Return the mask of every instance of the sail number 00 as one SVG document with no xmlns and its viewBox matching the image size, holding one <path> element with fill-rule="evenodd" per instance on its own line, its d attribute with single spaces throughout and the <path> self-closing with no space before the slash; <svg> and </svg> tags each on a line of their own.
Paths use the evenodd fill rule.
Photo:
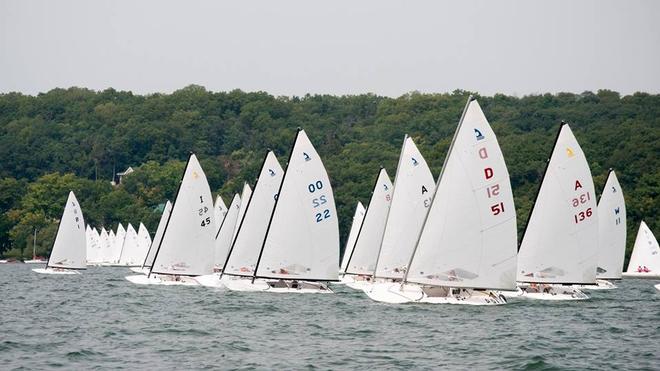
<svg viewBox="0 0 660 371">
<path fill-rule="evenodd" d="M 331 217 L 329 208 L 315 214 L 315 219 L 317 223 L 322 221 Z M 314 193 L 318 190 L 323 189 L 323 182 L 320 180 L 309 184 L 308 186 L 308 190 L 310 193 Z M 316 208 L 328 202 L 327 201 L 326 195 L 321 195 L 317 198 L 312 199 L 313 208 Z"/>
</svg>

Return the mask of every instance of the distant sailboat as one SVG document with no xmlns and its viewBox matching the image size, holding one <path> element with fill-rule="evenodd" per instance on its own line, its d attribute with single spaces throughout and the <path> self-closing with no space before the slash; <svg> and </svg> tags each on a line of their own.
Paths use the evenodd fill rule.
<svg viewBox="0 0 660 371">
<path fill-rule="evenodd" d="M 627 269 L 623 276 L 627 278 L 647 278 L 656 279 L 660 278 L 660 248 L 657 239 L 644 221 L 642 221 L 638 231 L 633 249 Z"/>
<path fill-rule="evenodd" d="M 214 209 L 215 231 L 216 236 L 220 228 L 227 213 L 228 209 L 224 201 L 220 195 L 217 195 L 214 205 Z"/>
<path fill-rule="evenodd" d="M 130 269 L 137 273 L 149 274 L 148 273 L 153 263 L 155 255 L 165 230 L 166 225 L 171 211 L 172 205 L 169 199 L 166 203 L 157 228 L 154 238 L 150 244 L 149 248 L 141 267 L 135 267 Z"/>
<path fill-rule="evenodd" d="M 209 274 L 213 271 L 213 238 L 214 230 L 213 201 L 209 185 L 205 175 L 195 155 L 191 153 L 188 159 L 181 182 L 166 225 L 164 233 L 156 252 L 153 264 L 148 275 L 137 275 L 125 277 L 129 282 L 140 284 L 184 285 L 199 285 L 193 277 Z"/>
<path fill-rule="evenodd" d="M 206 276 L 197 278 L 198 282 L 206 286 L 226 286 L 231 289 L 243 285 L 246 281 L 251 283 L 257 261 L 275 203 L 282 178 L 284 172 L 273 152 L 269 151 L 265 158 L 258 178 L 242 219 L 238 221 L 238 232 L 230 249 L 222 271 L 222 275 L 216 274 L 211 277 Z"/>
<path fill-rule="evenodd" d="M 48 262 L 41 257 L 37 257 L 36 252 L 36 245 L 37 231 L 35 228 L 34 232 L 33 241 L 33 252 L 32 259 L 26 260 L 23 262 L 26 264 L 44 264 Z"/>
<path fill-rule="evenodd" d="M 348 258 L 345 273 L 341 280 L 354 289 L 362 290 L 366 284 L 370 283 L 372 278 L 379 252 L 385 229 L 385 226 L 392 199 L 393 185 L 385 169 L 381 168 L 375 182 L 371 198 L 365 213 L 364 219 L 356 237 L 355 245 Z"/>
<path fill-rule="evenodd" d="M 242 191 L 240 204 L 238 216 L 234 228 L 231 240 L 229 247 L 233 244 L 241 222 L 249 204 L 250 200 L 252 196 L 252 190 L 248 183 L 245 183 Z M 227 249 L 228 254 L 229 249 Z"/>
<path fill-rule="evenodd" d="M 126 229 L 124 241 L 122 245 L 122 250 L 120 254 L 120 258 L 118 264 L 124 266 L 136 266 L 139 264 L 138 260 L 142 260 L 142 257 L 138 257 L 136 253 L 138 249 L 138 238 L 137 233 L 131 223 L 129 223 Z"/>
<path fill-rule="evenodd" d="M 88 266 L 92 265 L 99 265 L 102 261 L 102 253 L 99 235 L 95 228 L 91 228 L 89 225 L 86 231 L 87 263 Z"/>
<path fill-rule="evenodd" d="M 33 269 L 36 273 L 55 274 L 80 274 L 78 271 L 86 269 L 86 250 L 85 225 L 82 211 L 78 202 L 73 192 L 70 192 L 59 224 L 57 233 L 52 248 L 51 253 L 45 268 Z"/>
<path fill-rule="evenodd" d="M 255 290 L 282 293 L 292 292 L 299 293 L 332 293 L 325 282 L 338 280 L 339 244 L 338 222 L 334 198 L 330 181 L 322 161 L 303 129 L 298 129 L 297 134 L 282 181 L 257 262 L 251 287 L 244 286 L 243 290 Z"/>
<path fill-rule="evenodd" d="M 575 284 L 595 284 L 598 253 L 598 217 L 593 180 L 586 157 L 567 123 L 562 123 L 534 205 L 531 211 L 519 251 L 517 280 L 520 288 L 517 293 L 503 292 L 506 296 L 517 295 L 534 299 L 557 300 L 575 300 L 588 299 L 588 296 L 571 286 Z"/>
<path fill-rule="evenodd" d="M 346 243 L 342 259 L 339 270 L 340 275 L 345 275 L 349 259 L 353 252 L 359 231 L 363 223 L 366 210 L 362 203 L 358 200 L 353 218 L 351 227 Z"/>
<path fill-rule="evenodd" d="M 598 204 L 598 229 L 599 239 L 597 273 L 596 285 L 575 285 L 575 287 L 582 289 L 612 289 L 617 287 L 607 280 L 621 280 L 626 244 L 626 207 L 623 193 L 616 176 L 613 170 L 610 170 Z"/>
<path fill-rule="evenodd" d="M 516 214 L 508 171 L 496 137 L 477 101 L 470 97 L 460 120 L 436 186 L 431 206 L 424 223 L 402 283 L 379 284 L 366 293 L 374 300 L 391 303 L 415 302 L 481 305 L 505 304 L 506 300 L 497 293 L 489 290 L 516 289 L 515 277 L 517 246 Z"/>
<path fill-rule="evenodd" d="M 111 232 L 110 236 L 111 242 L 111 248 L 108 259 L 103 265 L 108 266 L 121 266 L 120 261 L 124 243 L 126 235 L 126 230 L 120 222 L 115 233 Z"/>
<path fill-rule="evenodd" d="M 240 212 L 240 208 L 242 203 L 241 195 L 235 194 L 229 207 L 227 213 L 219 230 L 214 240 L 214 271 L 219 272 L 225 264 L 232 242 L 232 238 L 237 225 Z"/>
<path fill-rule="evenodd" d="M 406 135 L 404 141 L 395 178 L 393 195 L 377 260 L 375 265 L 374 282 L 363 288 L 367 296 L 380 291 L 378 286 L 389 287 L 391 282 L 399 282 L 403 279 L 422 227 L 430 206 L 435 186 L 432 174 L 424 158 L 415 145 L 412 139 Z"/>
</svg>

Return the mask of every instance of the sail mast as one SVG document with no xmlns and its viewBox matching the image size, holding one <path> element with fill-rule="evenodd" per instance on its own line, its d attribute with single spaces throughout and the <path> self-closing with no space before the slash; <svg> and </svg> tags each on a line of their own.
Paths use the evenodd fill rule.
<svg viewBox="0 0 660 371">
<path fill-rule="evenodd" d="M 221 278 L 225 274 L 225 270 L 230 258 L 239 235 L 241 232 L 244 221 L 248 211 L 255 192 L 252 192 L 251 194 L 240 222 L 235 237 L 231 243 L 231 245 L 223 266 L 220 276 Z M 267 151 L 262 162 L 261 170 L 264 167 L 269 153 L 271 152 L 270 147 Z M 259 182 L 259 178 L 257 178 L 254 185 L 254 190 L 256 191 Z M 223 222 L 224 225 L 224 219 Z"/>
<path fill-rule="evenodd" d="M 263 253 L 265 245 L 275 212 L 277 208 L 278 202 L 280 198 L 279 196 L 285 181 L 287 173 L 289 168 L 289 164 L 292 158 L 295 145 L 298 139 L 299 133 L 303 130 L 299 126 L 297 129 L 296 136 L 291 147 L 289 158 L 287 162 L 287 166 L 284 172 L 282 180 L 278 189 L 277 198 L 271 214 L 266 232 L 263 239 L 262 246 L 254 270 L 252 280 L 252 284 L 255 281 L 257 274 L 258 269 Z"/>
<path fill-rule="evenodd" d="M 554 142 L 551 148 L 550 157 L 547 158 L 546 162 L 546 166 L 535 196 L 534 201 L 530 210 L 525 226 L 522 236 L 518 244 L 518 252 L 521 246 L 534 210 L 544 181 L 549 169 L 550 162 L 553 151 L 556 146 L 562 131 L 563 126 L 568 124 L 564 121 L 562 121 L 558 131 Z"/>
<path fill-rule="evenodd" d="M 163 237 L 166 234 L 172 214 L 173 214 L 174 208 L 177 202 L 181 188 L 182 183 L 185 176 L 188 165 L 193 154 L 192 150 L 189 154 L 186 164 L 182 173 L 181 179 L 178 186 L 176 195 L 169 214 L 168 219 L 163 232 Z M 164 239 L 162 237 L 155 254 L 153 262 L 146 277 L 150 277 L 151 273 L 152 272 L 159 253 Z"/>
<path fill-rule="evenodd" d="M 374 185 L 372 188 L 370 200 L 364 215 L 363 220 L 358 231 L 358 233 L 353 245 L 353 249 L 351 250 L 350 255 L 347 262 L 346 267 L 343 273 L 344 275 L 349 274 L 348 271 L 350 264 L 352 258 L 354 254 L 355 248 L 360 237 L 363 228 L 365 223 L 364 222 L 367 218 L 369 211 L 373 208 L 371 208 L 373 200 L 375 194 L 374 190 L 378 184 L 378 181 L 383 170 L 383 166 L 381 166 L 375 180 Z"/>
<path fill-rule="evenodd" d="M 394 199 L 397 180 L 399 179 L 399 173 L 401 165 L 403 159 L 405 146 L 408 138 L 408 134 L 404 134 L 404 140 L 402 146 L 395 176 L 394 184 L 394 188 L 392 192 L 392 198 L 389 204 L 392 205 Z M 377 257 L 373 272 L 372 279 L 375 279 L 379 261 L 380 261 L 380 256 L 382 251 L 382 247 L 385 233 L 383 233 L 381 237 L 380 246 Z M 385 230 L 387 227 L 387 221 L 389 218 L 391 210 L 391 206 L 388 210 L 386 219 Z"/>
<path fill-rule="evenodd" d="M 462 113 L 459 123 L 456 129 L 446 156 L 443 163 L 435 188 L 429 209 L 432 205 L 436 195 L 445 169 L 455 143 L 459 132 L 462 126 L 465 115 L 470 104 L 475 98 L 471 95 L 470 95 Z M 419 244 L 420 239 L 426 225 L 428 219 L 429 213 L 428 211 L 425 215 L 422 227 L 419 232 L 417 238 L 414 248 L 409 260 L 402 282 L 402 286 L 406 282 L 410 269 L 413 260 Z"/>
</svg>

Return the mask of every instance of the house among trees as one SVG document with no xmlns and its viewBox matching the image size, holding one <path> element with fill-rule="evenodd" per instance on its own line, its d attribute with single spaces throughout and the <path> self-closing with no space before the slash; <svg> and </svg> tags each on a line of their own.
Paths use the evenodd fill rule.
<svg viewBox="0 0 660 371">
<path fill-rule="evenodd" d="M 113 186 L 121 184 L 122 178 L 122 177 L 132 173 L 134 172 L 134 169 L 133 168 L 129 166 L 125 171 L 116 173 L 116 174 L 113 180 L 111 183 Z"/>
</svg>

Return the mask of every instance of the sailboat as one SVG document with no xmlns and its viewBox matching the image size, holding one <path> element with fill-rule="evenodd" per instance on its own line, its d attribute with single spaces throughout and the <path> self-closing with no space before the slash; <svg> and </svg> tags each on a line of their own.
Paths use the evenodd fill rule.
<svg viewBox="0 0 660 371">
<path fill-rule="evenodd" d="M 354 289 L 361 290 L 370 283 L 372 278 L 379 252 L 385 229 L 385 226 L 392 199 L 393 185 L 385 169 L 381 168 L 376 179 L 370 200 L 364 216 L 364 220 L 358 232 L 354 247 L 349 255 L 342 281 L 349 287 Z"/>
<path fill-rule="evenodd" d="M 345 246 L 343 255 L 339 269 L 339 274 L 343 276 L 345 274 L 349 259 L 353 252 L 359 231 L 363 223 L 366 210 L 362 203 L 359 200 L 356 207 L 348 237 Z"/>
<path fill-rule="evenodd" d="M 92 266 L 99 265 L 102 261 L 102 252 L 101 248 L 100 239 L 98 232 L 95 228 L 91 228 L 88 224 L 88 229 L 86 230 L 87 264 L 88 266 Z"/>
<path fill-rule="evenodd" d="M 213 271 L 213 245 L 214 229 L 213 200 L 207 179 L 195 155 L 191 153 L 188 159 L 181 182 L 167 222 L 163 236 L 156 251 L 153 264 L 148 275 L 135 275 L 125 277 L 128 281 L 138 284 L 184 285 L 199 285 L 193 277 L 209 274 Z"/>
<path fill-rule="evenodd" d="M 304 131 L 299 127 L 290 155 L 287 167 L 278 191 L 278 196 L 271 216 L 257 261 L 250 287 L 240 289 L 278 293 L 332 293 L 326 282 L 338 280 L 339 244 L 339 232 L 336 208 L 330 180 L 321 159 Z"/>
<path fill-rule="evenodd" d="M 430 209 L 427 214 L 402 282 L 376 286 L 368 295 L 374 300 L 390 303 L 405 303 L 409 302 L 481 305 L 492 305 L 505 304 L 506 300 L 493 290 L 516 289 L 515 276 L 517 248 L 516 215 L 508 171 L 496 137 L 477 101 L 470 96 L 458 125 L 436 186 Z"/>
<path fill-rule="evenodd" d="M 215 227 L 215 234 L 217 234 L 227 213 L 228 209 L 224 201 L 220 195 L 217 195 L 214 205 L 214 218 L 216 226 Z"/>
<path fill-rule="evenodd" d="M 626 244 L 626 207 L 623 193 L 615 173 L 611 168 L 610 170 L 598 204 L 598 231 L 599 239 L 597 272 L 595 285 L 574 285 L 574 287 L 581 289 L 612 289 L 617 287 L 610 280 L 621 280 Z"/>
<path fill-rule="evenodd" d="M 221 270 L 221 275 L 217 273 L 213 276 L 205 276 L 196 278 L 203 286 L 220 287 L 225 286 L 231 289 L 239 289 L 246 284 L 250 285 L 253 277 L 256 264 L 266 232 L 284 172 L 273 152 L 268 150 L 258 178 L 242 218 L 238 223 L 238 232 L 228 253 L 228 257 Z"/>
<path fill-rule="evenodd" d="M 519 296 L 536 299 L 553 300 L 581 300 L 588 299 L 587 295 L 571 285 L 593 285 L 596 281 L 596 270 L 598 255 L 598 213 L 592 176 L 585 155 L 567 123 L 562 122 L 551 157 L 548 163 L 524 233 L 519 251 L 517 278 L 519 288 L 515 294 L 503 291 L 506 296 Z"/>
<path fill-rule="evenodd" d="M 240 204 L 238 216 L 234 228 L 231 240 L 230 247 L 235 239 L 239 228 L 240 223 L 243 219 L 243 217 L 246 211 L 252 195 L 252 190 L 248 183 L 245 183 L 242 191 Z M 228 253 L 229 248 L 226 252 Z M 223 264 L 224 266 L 224 261 Z"/>
<path fill-rule="evenodd" d="M 36 239 L 37 231 L 35 228 L 34 232 L 33 243 L 33 252 L 32 259 L 26 260 L 23 262 L 26 264 L 44 264 L 48 262 L 41 257 L 37 257 L 36 252 Z"/>
<path fill-rule="evenodd" d="M 135 261 L 135 252 L 137 249 L 138 242 L 137 237 L 137 233 L 131 223 L 127 224 L 124 240 L 122 244 L 122 249 L 120 253 L 120 257 L 117 265 L 124 266 L 134 266 L 138 264 Z"/>
<path fill-rule="evenodd" d="M 641 221 L 633 249 L 626 272 L 622 274 L 625 278 L 643 278 L 660 279 L 660 248 L 657 240 L 652 232 L 645 222 Z"/>
<path fill-rule="evenodd" d="M 219 230 L 214 240 L 214 272 L 220 272 L 226 261 L 232 242 L 234 231 L 238 222 L 238 218 L 240 213 L 240 209 L 242 202 L 242 196 L 235 194 L 229 207 L 227 213 Z"/>
<path fill-rule="evenodd" d="M 106 229 L 103 226 L 99 235 L 100 251 L 100 258 L 99 256 L 100 261 L 98 265 L 105 265 L 105 263 L 109 261 L 112 248 L 110 236 Z"/>
<path fill-rule="evenodd" d="M 379 285 L 389 289 L 391 282 L 401 282 L 408 267 L 409 261 L 414 249 L 425 218 L 430 206 L 435 185 L 432 174 L 425 160 L 410 137 L 406 135 L 404 141 L 395 178 L 393 195 L 377 260 L 375 266 L 374 277 L 371 284 L 363 288 L 364 292 L 375 300 L 378 300 Z"/>
<path fill-rule="evenodd" d="M 63 214 L 60 220 L 56 237 L 51 250 L 51 253 L 45 268 L 32 269 L 35 272 L 45 274 L 80 274 L 80 270 L 86 269 L 86 252 L 85 225 L 82 211 L 78 202 L 73 192 L 69 192 L 68 198 L 66 202 Z"/>
<path fill-rule="evenodd" d="M 120 222 L 115 233 L 111 231 L 110 235 L 111 245 L 111 249 L 109 253 L 108 260 L 102 265 L 109 266 L 121 266 L 124 264 L 120 264 L 120 261 L 126 236 L 126 230 Z"/>
<path fill-rule="evenodd" d="M 165 227 L 171 211 L 172 205 L 169 199 L 166 203 L 157 228 L 154 238 L 150 244 L 149 248 L 141 267 L 134 267 L 130 269 L 134 272 L 137 273 L 149 274 L 148 273 L 153 263 L 155 255 L 165 230 Z"/>
</svg>

